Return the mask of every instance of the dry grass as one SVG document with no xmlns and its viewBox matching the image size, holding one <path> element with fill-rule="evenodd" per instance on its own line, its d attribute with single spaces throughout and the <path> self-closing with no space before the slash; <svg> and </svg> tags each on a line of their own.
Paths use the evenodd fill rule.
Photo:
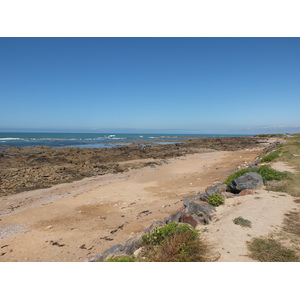
<svg viewBox="0 0 300 300">
<path fill-rule="evenodd" d="M 291 211 L 286 214 L 284 220 L 283 225 L 280 231 L 261 238 L 252 239 L 248 245 L 248 248 L 250 252 L 249 256 L 256 260 L 267 262 L 296 262 L 300 261 L 300 211 L 298 210 L 296 211 Z"/>
<path fill-rule="evenodd" d="M 300 238 L 300 211 L 293 211 L 295 212 L 290 212 L 285 215 L 283 231 L 293 234 L 298 237 Z"/>
<path fill-rule="evenodd" d="M 255 238 L 251 240 L 248 244 L 248 248 L 250 252 L 249 256 L 254 259 L 263 262 L 295 262 L 299 261 L 299 257 L 295 251 L 282 245 L 280 242 L 274 239 L 265 237 L 261 238 Z"/>
<path fill-rule="evenodd" d="M 208 260 L 207 256 L 208 252 L 208 246 L 200 237 L 194 238 L 192 231 L 188 231 L 179 234 L 175 234 L 166 238 L 161 244 L 156 246 L 150 245 L 145 246 L 140 256 L 141 257 L 140 261 L 157 262 L 203 262 Z"/>
</svg>

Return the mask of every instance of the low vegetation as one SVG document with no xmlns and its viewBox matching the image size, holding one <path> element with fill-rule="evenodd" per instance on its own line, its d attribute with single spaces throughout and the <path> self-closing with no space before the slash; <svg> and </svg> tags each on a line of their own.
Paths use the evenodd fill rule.
<svg viewBox="0 0 300 300">
<path fill-rule="evenodd" d="M 268 238 L 253 238 L 248 244 L 248 248 L 250 252 L 249 256 L 254 259 L 263 262 L 294 262 L 299 261 L 299 257 L 294 250 L 291 249 L 284 246 L 279 242 L 274 239 Z"/>
<path fill-rule="evenodd" d="M 273 169 L 269 166 L 268 165 L 264 165 L 257 168 L 244 168 L 240 170 L 239 170 L 232 174 L 228 176 L 224 183 L 225 184 L 229 186 L 232 180 L 234 180 L 239 177 L 247 173 L 251 172 L 255 172 L 261 175 L 265 184 L 267 181 L 276 180 L 282 180 L 287 178 L 288 174 L 284 172 L 280 172 Z"/>
<path fill-rule="evenodd" d="M 284 225 L 283 229 L 284 231 L 294 235 L 295 237 L 300 239 L 300 211 L 293 211 L 286 214 L 285 213 Z M 300 241 L 297 243 L 300 244 Z"/>
<path fill-rule="evenodd" d="M 264 183 L 265 183 L 268 181 L 275 180 L 280 181 L 278 180 L 283 180 L 288 178 L 288 173 L 284 172 L 282 172 L 272 169 L 270 166 L 266 165 L 262 165 L 264 166 L 260 166 L 257 170 L 257 173 L 261 175 L 263 179 Z"/>
<path fill-rule="evenodd" d="M 130 255 L 132 256 L 126 256 L 116 257 L 112 257 L 104 261 L 107 262 L 134 262 L 135 260 L 135 259 L 134 255 Z"/>
<path fill-rule="evenodd" d="M 276 151 L 275 151 L 263 157 L 261 160 L 262 164 L 264 162 L 268 162 L 272 161 L 277 158 L 280 157 L 281 153 L 281 152 L 282 151 L 278 150 Z"/>
<path fill-rule="evenodd" d="M 208 249 L 207 244 L 200 238 L 198 229 L 196 230 L 188 224 L 182 224 L 174 222 L 159 228 L 156 228 L 148 234 L 142 236 L 143 248 L 140 261 L 163 262 L 197 262 L 206 261 L 206 256 Z"/>
<path fill-rule="evenodd" d="M 243 227 L 249 227 L 253 226 L 250 224 L 252 224 L 251 221 L 248 220 L 241 217 L 238 217 L 233 220 L 234 224 L 239 225 Z"/>
<path fill-rule="evenodd" d="M 264 262 L 300 262 L 300 211 L 298 210 L 287 213 L 284 220 L 282 229 L 278 232 L 270 234 L 269 236 L 252 239 L 248 244 L 249 256 L 256 260 Z M 282 155 L 277 159 L 291 166 L 295 169 L 295 172 L 283 177 L 279 176 L 279 180 L 283 179 L 282 184 L 278 185 L 269 185 L 267 189 L 279 192 L 285 192 L 295 197 L 300 197 L 300 134 L 294 134 L 293 136 L 288 138 L 284 144 L 280 147 Z M 295 199 L 294 203 L 300 203 L 300 199 Z"/>
<path fill-rule="evenodd" d="M 279 160 L 291 166 L 295 169 L 294 173 L 289 174 L 288 178 L 281 185 L 277 186 L 272 186 L 268 188 L 274 191 L 285 192 L 291 195 L 296 197 L 300 197 L 300 134 L 294 134 L 293 137 L 289 138 L 286 142 L 281 148 L 282 154 Z"/>
<path fill-rule="evenodd" d="M 213 194 L 208 198 L 207 202 L 212 205 L 216 207 L 221 206 L 219 205 L 224 204 L 225 200 L 223 196 L 219 194 L 215 193 L 211 193 Z"/>
</svg>

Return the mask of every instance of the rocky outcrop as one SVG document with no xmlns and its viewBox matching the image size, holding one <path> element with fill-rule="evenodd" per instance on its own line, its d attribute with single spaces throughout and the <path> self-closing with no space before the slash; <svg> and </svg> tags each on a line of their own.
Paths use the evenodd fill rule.
<svg viewBox="0 0 300 300">
<path fill-rule="evenodd" d="M 259 189 L 262 188 L 263 184 L 263 180 L 261 175 L 255 172 L 249 172 L 237 178 L 230 183 L 230 187 L 233 192 L 235 193 L 239 193 L 243 190 Z"/>
</svg>

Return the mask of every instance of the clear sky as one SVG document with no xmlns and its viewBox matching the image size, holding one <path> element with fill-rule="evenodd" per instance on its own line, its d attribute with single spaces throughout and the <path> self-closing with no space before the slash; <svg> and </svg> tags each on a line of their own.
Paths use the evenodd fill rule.
<svg viewBox="0 0 300 300">
<path fill-rule="evenodd" d="M 300 132 L 300 38 L 186 38 L 0 38 L 0 131 L 40 131 L 133 132 L 217 133 L 245 133 Z"/>
</svg>

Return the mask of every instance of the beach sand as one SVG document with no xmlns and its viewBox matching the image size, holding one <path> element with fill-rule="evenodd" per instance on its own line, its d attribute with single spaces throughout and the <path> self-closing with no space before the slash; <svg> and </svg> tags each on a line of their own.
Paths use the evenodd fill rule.
<svg viewBox="0 0 300 300">
<path fill-rule="evenodd" d="M 97 176 L 70 183 L 56 185 L 50 188 L 25 192 L 0 198 L 0 261 L 13 262 L 87 262 L 87 257 L 104 251 L 110 247 L 124 242 L 149 226 L 156 220 L 161 220 L 182 208 L 182 198 L 202 192 L 209 186 L 221 182 L 237 168 L 254 161 L 261 149 L 234 151 L 220 151 L 192 154 L 165 160 L 161 166 L 153 165 L 120 173 Z M 214 255 L 217 261 L 252 261 L 247 256 L 246 241 L 252 237 L 267 233 L 280 226 L 285 213 L 296 206 L 291 196 L 281 193 L 276 193 L 260 190 L 256 194 L 227 199 L 225 204 L 217 208 L 216 219 L 208 225 L 205 235 L 212 244 Z M 240 215 L 252 221 L 254 227 L 245 229 L 232 223 L 232 219 Z"/>
</svg>

